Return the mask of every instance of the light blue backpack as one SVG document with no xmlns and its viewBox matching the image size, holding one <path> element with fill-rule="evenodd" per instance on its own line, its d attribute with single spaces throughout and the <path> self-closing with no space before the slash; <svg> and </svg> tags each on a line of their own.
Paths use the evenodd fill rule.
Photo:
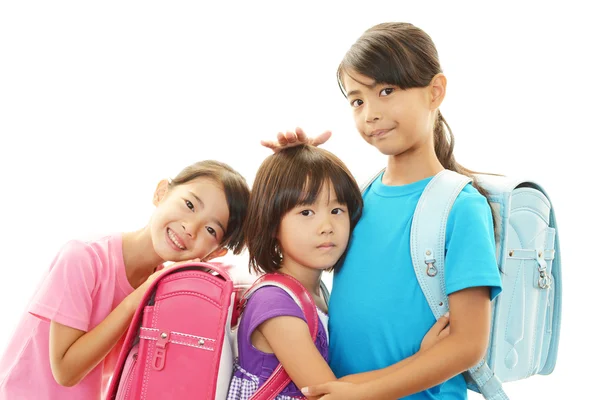
<svg viewBox="0 0 600 400">
<path fill-rule="evenodd" d="M 509 399 L 502 388 L 502 382 L 516 381 L 537 374 L 550 374 L 555 366 L 559 341 L 561 310 L 561 276 L 558 234 L 552 205 L 543 189 L 532 181 L 513 180 L 503 176 L 477 175 L 477 182 L 490 193 L 490 201 L 495 213 L 498 234 L 496 238 L 498 264 L 501 272 L 503 291 L 492 303 L 492 319 L 490 341 L 485 359 L 465 373 L 469 389 L 479 392 L 488 400 Z M 431 309 L 437 319 L 448 311 L 448 300 L 445 289 L 444 271 L 445 237 L 446 225 L 452 205 L 463 188 L 471 182 L 470 178 L 445 169 L 435 176 L 426 187 L 416 207 L 411 228 L 411 254 L 414 270 Z"/>
</svg>

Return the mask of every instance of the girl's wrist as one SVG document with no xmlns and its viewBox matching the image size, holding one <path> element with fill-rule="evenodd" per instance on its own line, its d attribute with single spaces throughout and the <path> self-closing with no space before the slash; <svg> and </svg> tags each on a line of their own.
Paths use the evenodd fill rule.
<svg viewBox="0 0 600 400">
<path fill-rule="evenodd" d="M 382 399 L 381 394 L 377 390 L 377 386 L 371 381 L 367 381 L 369 382 L 364 382 L 357 385 L 357 392 L 359 393 L 360 399 L 369 400 L 378 400 Z"/>
<path fill-rule="evenodd" d="M 124 302 L 125 302 L 129 311 L 133 314 L 137 309 L 145 294 L 148 287 L 147 281 L 145 282 L 137 288 L 125 298 Z"/>
</svg>

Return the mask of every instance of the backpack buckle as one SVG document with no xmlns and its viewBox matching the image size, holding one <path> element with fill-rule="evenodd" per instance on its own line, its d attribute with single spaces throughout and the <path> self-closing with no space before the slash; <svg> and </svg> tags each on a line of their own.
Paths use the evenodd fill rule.
<svg viewBox="0 0 600 400">
<path fill-rule="evenodd" d="M 432 261 L 434 262 L 426 262 L 427 265 L 426 272 L 428 276 L 433 277 L 437 275 L 437 269 L 434 265 L 435 260 Z"/>
<path fill-rule="evenodd" d="M 546 272 L 544 271 L 542 271 L 538 280 L 538 286 L 542 289 L 548 289 L 551 285 L 552 280 L 551 277 L 547 276 Z"/>
<path fill-rule="evenodd" d="M 426 272 L 429 277 L 433 277 L 437 275 L 438 271 L 434 264 L 435 264 L 436 261 L 433 254 L 432 250 L 428 249 L 427 249 L 425 253 L 426 257 L 425 258 L 425 262 L 427 266 L 426 271 Z"/>
<path fill-rule="evenodd" d="M 159 336 L 157 342 L 155 346 L 155 350 L 152 362 L 152 365 L 155 370 L 159 371 L 163 369 L 165 364 L 166 352 L 166 347 L 169 342 L 170 332 L 162 332 Z"/>
<path fill-rule="evenodd" d="M 537 251 L 537 258 L 539 278 L 538 279 L 538 287 L 542 289 L 547 289 L 551 286 L 552 280 L 551 276 L 547 275 L 547 264 L 544 258 L 544 253 L 543 249 Z"/>
</svg>

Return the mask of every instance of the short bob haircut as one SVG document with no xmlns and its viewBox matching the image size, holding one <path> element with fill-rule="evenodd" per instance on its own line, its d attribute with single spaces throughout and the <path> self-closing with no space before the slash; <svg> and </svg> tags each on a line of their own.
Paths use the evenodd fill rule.
<svg viewBox="0 0 600 400">
<path fill-rule="evenodd" d="M 268 157 L 261 165 L 257 173 L 252 187 L 244 233 L 249 254 L 249 268 L 257 273 L 275 272 L 281 268 L 282 256 L 279 250 L 277 236 L 281 221 L 285 214 L 298 205 L 307 205 L 314 204 L 323 185 L 331 184 L 339 202 L 347 207 L 350 220 L 350 235 L 362 214 L 363 203 L 359 187 L 344 163 L 337 157 L 326 150 L 311 146 L 303 145 L 280 151 Z M 338 270 L 343 262 L 348 248 L 332 268 Z"/>
</svg>

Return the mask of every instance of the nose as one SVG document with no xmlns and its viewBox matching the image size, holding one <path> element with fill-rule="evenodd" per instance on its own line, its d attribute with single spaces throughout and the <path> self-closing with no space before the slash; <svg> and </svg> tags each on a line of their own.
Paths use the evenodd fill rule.
<svg viewBox="0 0 600 400">
<path fill-rule="evenodd" d="M 190 238 L 190 239 L 194 239 L 196 237 L 197 231 L 197 224 L 193 222 L 182 222 L 182 227 L 184 235 Z"/>
<path fill-rule="evenodd" d="M 329 235 L 333 233 L 333 225 L 328 215 L 327 217 L 325 217 L 321 224 L 320 229 L 320 234 L 323 235 Z"/>
<path fill-rule="evenodd" d="M 365 105 L 366 107 L 365 115 L 365 119 L 367 123 L 372 123 L 381 120 L 382 116 L 380 111 L 379 110 L 374 104 L 369 104 L 371 105 Z"/>
</svg>

